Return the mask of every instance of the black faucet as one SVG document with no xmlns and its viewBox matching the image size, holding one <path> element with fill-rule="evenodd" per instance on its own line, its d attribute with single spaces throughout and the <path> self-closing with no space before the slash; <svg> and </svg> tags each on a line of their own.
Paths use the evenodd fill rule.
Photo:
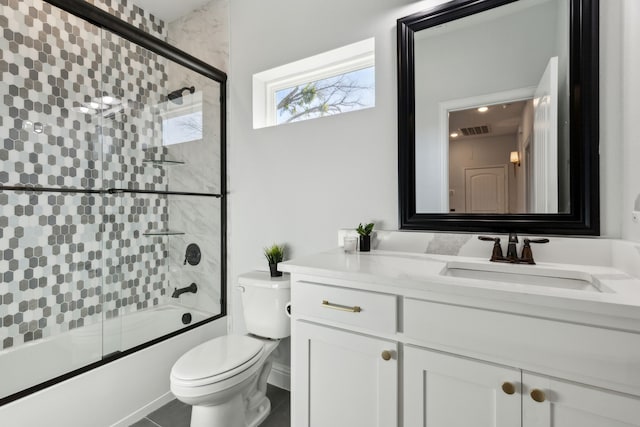
<svg viewBox="0 0 640 427">
<path fill-rule="evenodd" d="M 173 298 L 178 298 L 181 294 L 186 293 L 197 293 L 197 286 L 194 282 L 192 284 L 186 287 L 178 289 L 178 288 L 175 289 L 171 296 Z"/>
<path fill-rule="evenodd" d="M 517 251 L 518 237 L 515 232 L 509 232 L 508 242 L 506 260 L 512 262 L 517 262 L 518 258 Z"/>
<path fill-rule="evenodd" d="M 494 244 L 490 261 L 493 262 L 501 262 L 516 263 L 535 264 L 530 244 L 533 243 L 548 243 L 549 239 L 544 238 L 538 239 L 533 239 L 525 238 L 521 256 L 518 257 L 517 252 L 518 236 L 514 231 L 509 234 L 506 258 L 502 253 L 502 249 L 500 245 L 500 238 L 494 237 L 479 236 L 478 239 L 484 241 L 493 241 Z"/>
</svg>

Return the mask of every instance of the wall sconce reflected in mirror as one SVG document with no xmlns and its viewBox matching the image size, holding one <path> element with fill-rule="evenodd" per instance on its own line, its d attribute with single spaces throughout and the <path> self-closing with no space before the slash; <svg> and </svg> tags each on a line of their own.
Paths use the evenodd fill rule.
<svg viewBox="0 0 640 427">
<path fill-rule="evenodd" d="M 514 168 L 516 166 L 521 166 L 519 152 L 517 151 L 513 151 L 511 152 L 510 153 L 510 162 L 514 164 Z"/>
</svg>

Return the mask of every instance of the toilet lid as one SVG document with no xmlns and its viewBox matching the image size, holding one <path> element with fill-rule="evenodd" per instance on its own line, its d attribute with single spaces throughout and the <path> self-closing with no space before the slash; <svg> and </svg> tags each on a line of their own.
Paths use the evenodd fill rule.
<svg viewBox="0 0 640 427">
<path fill-rule="evenodd" d="M 247 336 L 227 335 L 206 342 L 197 346 L 186 353 L 174 364 L 171 374 L 174 378 L 190 381 L 219 376 L 231 371 L 237 371 L 242 365 L 248 364 L 239 371 L 244 371 L 254 364 L 259 359 L 258 355 L 263 351 L 263 343 L 259 340 Z"/>
</svg>

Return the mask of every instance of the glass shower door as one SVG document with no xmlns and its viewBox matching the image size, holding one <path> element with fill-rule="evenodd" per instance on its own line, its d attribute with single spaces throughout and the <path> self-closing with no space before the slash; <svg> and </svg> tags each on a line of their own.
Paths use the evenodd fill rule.
<svg viewBox="0 0 640 427">
<path fill-rule="evenodd" d="M 18 2 L 3 2 L 0 18 L 0 134 L 2 138 L 0 156 L 0 317 L 0 399 L 100 360 L 102 356 L 102 261 L 99 181 L 101 150 L 99 138 L 100 119 L 91 114 L 89 104 L 100 95 L 101 34 L 99 29 L 75 17 L 49 6 L 44 14 L 45 4 L 38 0 L 26 0 Z"/>
<path fill-rule="evenodd" d="M 40 0 L 0 1 L 0 164 L 0 392 L 0 405 L 57 381 L 212 320 L 224 313 L 224 285 L 223 123 L 224 88 L 218 82 Z M 206 74 L 224 80 L 208 67 Z"/>
<path fill-rule="evenodd" d="M 220 84 L 112 33 L 103 31 L 104 91 L 116 104 L 103 119 L 103 187 L 109 191 L 110 199 L 105 205 L 105 238 L 104 243 L 105 267 L 105 354 L 128 350 L 211 318 L 222 313 L 221 298 L 222 271 L 221 267 L 222 217 L 220 194 L 221 159 Z M 126 64 L 128 73 L 111 64 Z"/>
</svg>

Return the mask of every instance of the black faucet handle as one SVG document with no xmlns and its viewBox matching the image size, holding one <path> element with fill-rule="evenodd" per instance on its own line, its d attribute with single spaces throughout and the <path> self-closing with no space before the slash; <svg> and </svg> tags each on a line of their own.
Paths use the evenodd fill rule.
<svg viewBox="0 0 640 427">
<path fill-rule="evenodd" d="M 535 265 L 535 262 L 533 258 L 532 250 L 530 244 L 533 243 L 540 244 L 545 243 L 549 243 L 549 239 L 545 238 L 535 239 L 524 238 L 524 245 L 522 251 L 521 262 L 530 264 Z"/>
<path fill-rule="evenodd" d="M 503 261 L 504 259 L 502 248 L 500 244 L 500 238 L 498 237 L 478 236 L 478 239 L 482 241 L 493 241 L 494 244 L 490 261 L 494 262 L 497 261 Z"/>
<path fill-rule="evenodd" d="M 540 244 L 549 243 L 550 241 L 548 238 L 532 239 L 525 238 L 524 241 L 525 245 L 527 245 L 530 243 Z"/>
</svg>

